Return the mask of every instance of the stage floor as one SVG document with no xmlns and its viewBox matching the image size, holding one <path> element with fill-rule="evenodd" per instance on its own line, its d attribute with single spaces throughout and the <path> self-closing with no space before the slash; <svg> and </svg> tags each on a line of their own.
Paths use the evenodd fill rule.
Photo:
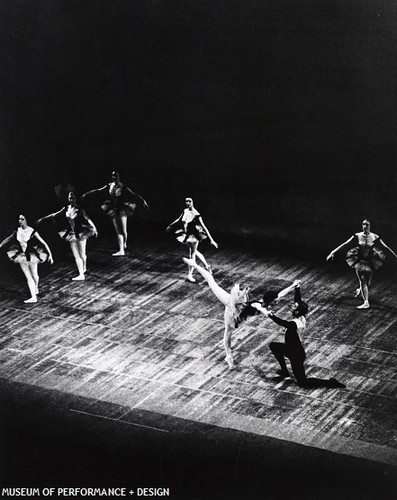
<svg viewBox="0 0 397 500">
<path fill-rule="evenodd" d="M 333 462 L 341 459 L 351 473 L 358 458 L 369 479 L 369 460 L 387 487 L 397 464 L 396 383 L 397 284 L 392 259 L 375 277 L 371 291 L 371 310 L 356 310 L 359 301 L 352 296 L 356 286 L 354 272 L 341 262 L 330 264 L 298 254 L 281 253 L 253 247 L 222 245 L 215 251 L 203 245 L 204 252 L 213 266 L 215 279 L 227 290 L 236 282 L 251 287 L 252 297 L 259 296 L 268 288 L 283 288 L 296 279 L 302 280 L 302 295 L 311 308 L 305 342 L 308 375 L 324 378 L 334 377 L 348 385 L 346 389 L 302 389 L 291 380 L 279 381 L 275 375 L 276 364 L 268 348 L 270 341 L 283 338 L 283 329 L 264 317 L 253 318 L 238 329 L 232 339 L 237 368 L 231 371 L 225 362 L 222 343 L 223 329 L 223 308 L 198 275 L 196 284 L 188 283 L 182 258 L 186 249 L 172 241 L 141 235 L 131 244 L 126 257 L 111 257 L 113 240 L 90 241 L 88 247 L 89 262 L 86 282 L 71 282 L 76 273 L 71 255 L 59 252 L 55 265 L 41 265 L 40 295 L 37 304 L 23 304 L 28 288 L 22 273 L 3 256 L 1 262 L 0 369 L 3 416 L 9 429 L 14 429 L 10 416 L 14 414 L 17 427 L 28 433 L 30 417 L 46 436 L 57 435 L 70 440 L 72 431 L 76 442 L 130 453 L 132 440 L 141 451 L 146 446 L 151 457 L 159 450 L 175 450 L 175 443 L 188 439 L 196 450 L 213 457 L 216 444 L 221 442 L 223 460 L 231 451 L 233 468 L 244 462 L 244 449 L 250 457 L 263 457 L 277 439 L 286 457 L 304 446 L 311 458 L 309 462 L 302 451 L 296 451 L 293 463 L 312 464 L 326 452 Z M 284 299 L 276 309 L 281 317 L 288 317 L 291 298 Z M 224 498 L 218 493 L 214 496 L 203 494 L 184 498 Z M 272 464 L 283 456 L 274 451 Z M 241 435 L 250 447 L 241 448 Z M 180 468 L 185 450 L 178 458 Z M 55 423 L 62 421 L 62 432 Z"/>
</svg>

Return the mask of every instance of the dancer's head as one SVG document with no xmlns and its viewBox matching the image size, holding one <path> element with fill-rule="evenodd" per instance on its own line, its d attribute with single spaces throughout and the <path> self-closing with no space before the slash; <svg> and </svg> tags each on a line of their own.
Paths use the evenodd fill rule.
<svg viewBox="0 0 397 500">
<path fill-rule="evenodd" d="M 292 315 L 295 317 L 305 316 L 308 313 L 309 309 L 308 305 L 303 301 L 299 301 L 301 302 L 294 302 L 291 308 Z"/>
<path fill-rule="evenodd" d="M 21 214 L 18 218 L 18 222 L 20 227 L 25 228 L 27 227 L 27 220 L 25 216 Z"/>
<path fill-rule="evenodd" d="M 68 202 L 72 205 L 76 205 L 77 203 L 77 197 L 74 192 L 69 192 L 68 195 Z"/>
<path fill-rule="evenodd" d="M 265 307 L 276 304 L 278 300 L 278 292 L 277 292 L 273 290 L 269 290 L 265 292 L 262 298 L 263 303 Z"/>
<path fill-rule="evenodd" d="M 113 183 L 114 182 L 119 182 L 120 180 L 120 173 L 117 171 L 112 171 L 111 175 Z"/>
<path fill-rule="evenodd" d="M 186 197 L 185 199 L 185 203 L 187 208 L 192 208 L 193 206 L 193 199 L 190 197 Z"/>
<path fill-rule="evenodd" d="M 363 231 L 368 233 L 369 231 L 370 233 L 370 223 L 369 219 L 364 219 L 362 223 L 362 227 Z"/>
</svg>

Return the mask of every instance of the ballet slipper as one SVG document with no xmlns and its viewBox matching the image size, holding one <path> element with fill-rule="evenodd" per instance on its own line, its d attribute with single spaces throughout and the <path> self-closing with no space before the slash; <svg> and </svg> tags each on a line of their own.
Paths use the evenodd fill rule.
<svg viewBox="0 0 397 500">
<path fill-rule="evenodd" d="M 125 254 L 124 250 L 120 250 L 117 252 L 112 254 L 112 256 L 125 256 Z"/>
<path fill-rule="evenodd" d="M 85 276 L 84 275 L 80 275 L 71 279 L 74 281 L 81 281 L 85 280 Z"/>
<path fill-rule="evenodd" d="M 225 361 L 226 361 L 228 365 L 230 370 L 233 370 L 235 368 L 234 361 L 232 355 L 228 355 L 225 357 Z"/>
<path fill-rule="evenodd" d="M 24 303 L 35 303 L 37 302 L 37 298 L 32 297 L 29 299 L 24 300 Z"/>
<path fill-rule="evenodd" d="M 370 308 L 370 306 L 368 302 L 364 302 L 362 305 L 355 307 L 358 309 L 366 309 Z"/>
<path fill-rule="evenodd" d="M 196 279 L 190 274 L 189 273 L 187 277 L 188 281 L 189 281 L 193 283 L 197 282 L 196 281 Z"/>
</svg>

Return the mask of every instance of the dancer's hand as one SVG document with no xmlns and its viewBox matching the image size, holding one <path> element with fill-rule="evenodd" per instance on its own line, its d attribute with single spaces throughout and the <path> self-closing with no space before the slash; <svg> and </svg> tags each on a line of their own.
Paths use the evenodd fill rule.
<svg viewBox="0 0 397 500">
<path fill-rule="evenodd" d="M 98 232 L 96 228 L 93 229 L 94 233 L 93 231 L 93 236 L 97 238 L 98 236 Z"/>
<path fill-rule="evenodd" d="M 300 280 L 296 280 L 293 282 L 293 286 L 295 287 L 299 287 L 301 286 L 301 282 Z"/>
<path fill-rule="evenodd" d="M 48 260 L 49 264 L 53 264 L 54 262 L 52 255 L 49 255 L 49 256 Z"/>
<path fill-rule="evenodd" d="M 41 218 L 39 218 L 35 223 L 36 226 L 40 224 L 41 223 L 43 219 Z"/>
<path fill-rule="evenodd" d="M 166 231 L 167 232 L 169 232 L 171 229 L 172 225 L 168 225 L 170 226 L 167 226 Z"/>
<path fill-rule="evenodd" d="M 326 261 L 333 260 L 334 258 L 334 252 L 332 252 L 327 256 Z"/>
<path fill-rule="evenodd" d="M 218 248 L 218 244 L 212 239 L 210 240 L 210 244 L 214 246 L 216 248 Z"/>
<path fill-rule="evenodd" d="M 146 201 L 143 201 L 143 207 L 147 210 L 149 210 L 149 206 Z"/>
</svg>

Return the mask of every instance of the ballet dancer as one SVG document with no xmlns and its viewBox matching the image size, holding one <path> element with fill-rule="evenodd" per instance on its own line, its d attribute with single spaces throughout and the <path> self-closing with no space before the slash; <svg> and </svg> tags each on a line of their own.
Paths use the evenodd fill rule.
<svg viewBox="0 0 397 500">
<path fill-rule="evenodd" d="M 44 220 L 49 219 L 53 219 L 57 222 L 58 228 L 58 233 L 61 239 L 68 242 L 75 260 L 76 265 L 79 275 L 71 279 L 74 281 L 81 281 L 85 280 L 85 276 L 87 261 L 86 249 L 87 239 L 92 236 L 98 237 L 98 233 L 95 225 L 88 217 L 83 209 L 79 207 L 76 196 L 72 191 L 68 195 L 68 204 L 59 211 L 40 218 L 36 223 L 38 225 Z"/>
<path fill-rule="evenodd" d="M 396 253 L 382 241 L 379 235 L 371 232 L 370 227 L 370 220 L 364 219 L 362 223 L 362 231 L 355 234 L 343 243 L 330 252 L 326 259 L 328 261 L 333 259 L 336 252 L 351 245 L 355 245 L 346 253 L 346 261 L 349 266 L 355 269 L 359 284 L 359 288 L 356 289 L 355 294 L 356 297 L 362 296 L 364 303 L 356 308 L 359 309 L 366 309 L 370 307 L 369 300 L 369 286 L 373 276 L 373 272 L 381 267 L 386 258 L 385 254 L 383 250 L 387 250 L 397 259 Z"/>
<path fill-rule="evenodd" d="M 239 284 L 235 284 L 229 293 L 219 286 L 210 272 L 200 266 L 192 259 L 183 258 L 183 260 L 188 266 L 196 269 L 202 276 L 208 284 L 211 290 L 221 303 L 225 306 L 224 317 L 224 323 L 225 327 L 223 341 L 226 355 L 225 360 L 231 370 L 235 367 L 231 348 L 232 334 L 236 328 L 250 317 L 258 314 L 257 308 L 252 307 L 252 303 L 267 306 L 274 305 L 281 298 L 288 294 L 294 287 L 296 282 L 279 292 L 271 290 L 266 292 L 261 300 L 249 301 L 249 288 L 247 287 L 240 289 Z"/>
<path fill-rule="evenodd" d="M 204 265 L 207 271 L 212 272 L 211 267 L 207 262 L 203 254 L 198 250 L 199 242 L 207 238 L 209 239 L 210 244 L 218 249 L 218 245 L 212 237 L 201 216 L 194 206 L 193 199 L 188 196 L 185 200 L 186 207 L 180 216 L 166 228 L 167 233 L 171 230 L 173 226 L 179 226 L 175 231 L 176 240 L 187 246 L 189 250 L 189 258 L 196 262 L 196 257 L 198 257 Z M 193 276 L 194 266 L 189 266 L 189 269 L 187 279 L 192 283 L 197 282 Z"/>
<path fill-rule="evenodd" d="M 280 370 L 276 371 L 281 378 L 291 377 L 286 365 L 285 358 L 289 359 L 293 373 L 299 386 L 306 388 L 317 388 L 321 387 L 334 388 L 343 388 L 346 386 L 333 378 L 328 380 L 310 377 L 309 379 L 305 374 L 304 362 L 306 358 L 306 353 L 301 340 L 305 333 L 307 324 L 306 320 L 306 316 L 309 310 L 308 306 L 301 298 L 300 285 L 300 281 L 294 282 L 295 291 L 295 295 L 291 310 L 293 319 L 289 321 L 277 317 L 272 311 L 265 308 L 257 302 L 250 305 L 269 318 L 277 324 L 285 328 L 285 343 L 271 342 L 269 346 L 272 353 L 280 364 Z"/>
<path fill-rule="evenodd" d="M 54 263 L 51 251 L 48 245 L 35 229 L 28 226 L 26 217 L 21 214 L 18 220 L 19 227 L 9 236 L 0 243 L 0 248 L 5 245 L 9 245 L 9 249 L 7 252 L 9 259 L 13 262 L 20 265 L 22 271 L 26 278 L 29 289 L 31 295 L 29 299 L 24 300 L 25 303 L 36 303 L 39 290 L 39 283 L 38 264 L 45 262 L 47 259 L 50 264 Z"/>
<path fill-rule="evenodd" d="M 140 202 L 145 209 L 149 209 L 147 202 L 138 194 L 134 192 L 127 186 L 122 183 L 119 172 L 113 171 L 111 175 L 113 181 L 100 188 L 91 190 L 81 196 L 82 200 L 94 193 L 105 192 L 109 195 L 109 199 L 102 204 L 101 208 L 104 212 L 111 220 L 117 235 L 118 244 L 119 250 L 111 255 L 115 256 L 124 256 L 127 245 L 128 232 L 127 231 L 127 219 L 134 215 L 137 203 Z"/>
</svg>

